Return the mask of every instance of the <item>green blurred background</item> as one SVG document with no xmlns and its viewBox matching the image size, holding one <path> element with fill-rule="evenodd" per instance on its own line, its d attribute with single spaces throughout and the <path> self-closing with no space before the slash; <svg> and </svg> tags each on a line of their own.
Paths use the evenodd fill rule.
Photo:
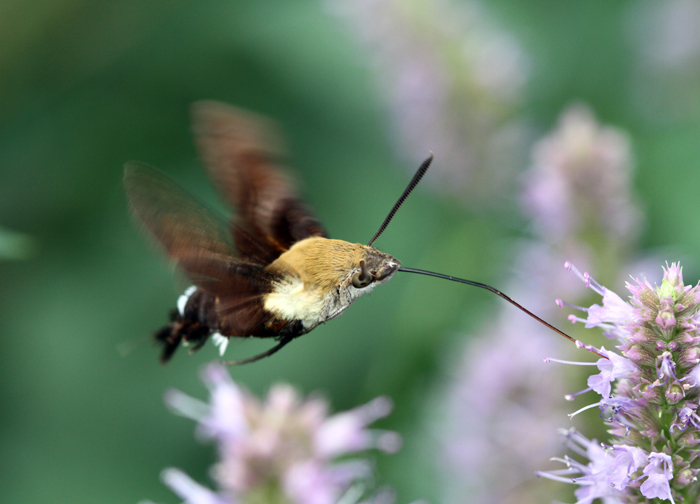
<svg viewBox="0 0 700 504">
<path fill-rule="evenodd" d="M 123 162 L 134 158 L 158 166 L 202 196 L 214 200 L 214 191 L 200 169 L 189 130 L 188 105 L 198 99 L 218 99 L 276 117 L 287 131 L 295 167 L 311 203 L 334 237 L 367 243 L 415 168 L 395 155 L 390 127 L 369 58 L 338 17 L 331 16 L 320 2 L 162 1 L 3 0 L 0 4 L 0 226 L 30 236 L 32 245 L 0 264 L 0 405 L 0 493 L 4 502 L 134 503 L 146 498 L 159 502 L 179 502 L 157 477 L 165 466 L 178 466 L 203 483 L 214 451 L 195 442 L 192 422 L 172 415 L 163 404 L 163 392 L 172 386 L 204 398 L 197 370 L 217 356 L 211 344 L 192 357 L 181 351 L 168 366 L 160 366 L 149 334 L 163 324 L 185 283 L 142 236 L 129 217 L 121 183 Z M 646 90 L 644 111 L 635 97 L 634 37 L 629 37 L 630 2 L 537 0 L 488 2 L 492 17 L 518 40 L 530 57 L 530 78 L 520 113 L 539 134 L 553 128 L 562 109 L 576 99 L 588 103 L 602 122 L 625 128 L 631 135 L 637 162 L 636 187 L 648 219 L 642 248 L 671 250 L 668 260 L 683 258 L 688 282 L 697 279 L 700 248 L 700 119 L 696 92 L 670 95 L 663 78 Z M 398 489 L 398 502 L 439 498 L 423 417 L 444 372 L 445 356 L 471 327 L 478 327 L 500 301 L 480 292 L 430 279 L 399 276 L 338 318 L 296 341 L 271 359 L 231 370 L 232 377 L 260 394 L 276 381 L 289 381 L 307 392 L 321 390 L 337 409 L 348 409 L 383 393 L 395 399 L 395 412 L 379 425 L 400 431 L 407 445 L 398 455 L 378 455 L 379 480 Z M 527 233 L 514 196 L 506 193 L 499 211 L 470 212 L 453 197 L 421 187 L 376 245 L 411 266 L 439 271 L 502 286 L 510 275 L 513 242 Z M 231 359 L 265 348 L 250 341 L 229 345 Z M 524 170 L 531 160 L 525 155 L 518 164 Z M 698 87 L 692 73 L 689 87 Z"/>
</svg>

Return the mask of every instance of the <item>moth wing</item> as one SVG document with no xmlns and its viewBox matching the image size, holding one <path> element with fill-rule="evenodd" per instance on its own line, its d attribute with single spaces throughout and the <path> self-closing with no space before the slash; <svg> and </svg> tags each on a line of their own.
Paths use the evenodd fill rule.
<svg viewBox="0 0 700 504">
<path fill-rule="evenodd" d="M 205 101 L 196 103 L 192 107 L 193 128 L 200 156 L 210 176 L 231 206 L 237 209 L 238 221 L 243 228 L 260 242 L 266 243 L 280 254 L 296 242 L 312 236 L 328 237 L 320 222 L 304 203 L 291 179 L 280 161 L 284 156 L 280 134 L 272 121 L 252 113 L 219 102 Z M 244 257 L 247 252 L 244 245 L 238 247 Z M 234 231 L 234 236 L 237 246 L 239 239 Z"/>
<path fill-rule="evenodd" d="M 273 273 L 265 272 L 267 247 L 254 241 L 253 237 L 241 230 L 238 239 L 246 241 L 248 250 L 252 251 L 246 259 L 239 258 L 233 242 L 229 223 L 219 214 L 198 201 L 184 189 L 156 169 L 139 162 L 130 162 L 125 165 L 124 184 L 134 213 L 195 284 L 216 295 L 227 296 L 229 305 L 247 300 L 269 291 Z"/>
</svg>

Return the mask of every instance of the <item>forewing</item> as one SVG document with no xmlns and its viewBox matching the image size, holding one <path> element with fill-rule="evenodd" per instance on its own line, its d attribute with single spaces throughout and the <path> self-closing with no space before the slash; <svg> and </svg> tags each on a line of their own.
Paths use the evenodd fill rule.
<svg viewBox="0 0 700 504">
<path fill-rule="evenodd" d="M 320 222 L 305 205 L 280 161 L 284 154 L 280 138 L 274 123 L 262 117 L 219 102 L 197 102 L 192 106 L 193 127 L 199 152 L 208 173 L 228 201 L 237 211 L 239 224 L 259 242 L 267 243 L 270 254 L 280 254 L 296 242 L 312 236 L 328 237 Z M 246 248 L 244 243 L 238 247 L 242 256 L 246 258 Z M 234 230 L 237 247 L 240 239 Z"/>
<path fill-rule="evenodd" d="M 240 260 L 236 255 L 228 224 L 222 217 L 199 202 L 186 191 L 159 171 L 143 163 L 137 162 L 130 162 L 125 165 L 124 185 L 133 211 L 164 248 L 168 255 L 176 261 L 192 281 L 201 286 L 205 283 L 220 282 L 228 277 L 232 269 Z"/>
</svg>

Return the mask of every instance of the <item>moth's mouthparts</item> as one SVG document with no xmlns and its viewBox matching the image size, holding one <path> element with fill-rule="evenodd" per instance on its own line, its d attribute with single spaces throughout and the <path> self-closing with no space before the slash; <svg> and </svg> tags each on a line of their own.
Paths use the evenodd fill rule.
<svg viewBox="0 0 700 504">
<path fill-rule="evenodd" d="M 469 285 L 487 290 L 497 295 L 510 303 L 551 330 L 575 343 L 578 347 L 579 342 L 571 336 L 560 330 L 536 315 L 500 291 L 486 284 L 429 271 L 403 267 L 399 267 L 398 271 L 413 273 L 436 277 Z M 590 351 L 602 358 L 609 359 L 608 357 L 593 350 Z"/>
<path fill-rule="evenodd" d="M 400 269 L 401 263 L 395 260 L 385 263 L 374 275 L 376 280 L 380 281 L 384 279 L 388 278 L 392 276 Z"/>
</svg>

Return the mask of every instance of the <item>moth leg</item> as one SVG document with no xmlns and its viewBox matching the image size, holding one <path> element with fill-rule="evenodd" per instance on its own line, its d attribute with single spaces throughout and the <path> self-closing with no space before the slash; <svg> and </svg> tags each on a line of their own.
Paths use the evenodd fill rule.
<svg viewBox="0 0 700 504">
<path fill-rule="evenodd" d="M 222 361 L 223 364 L 228 365 L 238 365 L 250 363 L 255 362 L 261 359 L 272 355 L 281 349 L 291 341 L 294 339 L 294 336 L 284 336 L 277 345 L 264 352 L 252 357 L 240 360 L 228 361 Z"/>
</svg>

